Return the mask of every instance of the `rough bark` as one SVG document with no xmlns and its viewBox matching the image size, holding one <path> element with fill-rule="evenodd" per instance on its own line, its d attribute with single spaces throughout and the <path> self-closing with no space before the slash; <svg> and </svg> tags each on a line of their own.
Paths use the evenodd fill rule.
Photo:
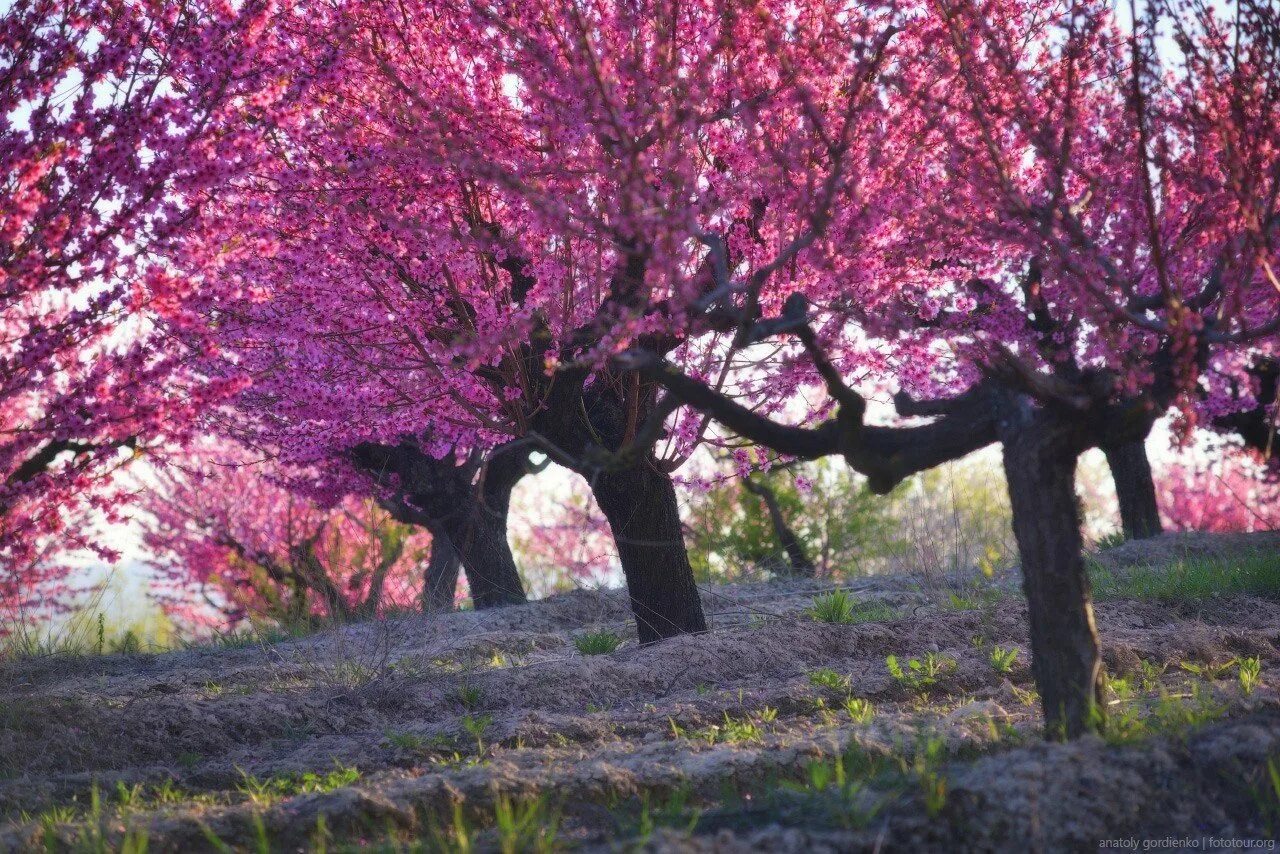
<svg viewBox="0 0 1280 854">
<path fill-rule="evenodd" d="M 507 537 L 507 524 L 511 493 L 520 476 L 512 467 L 491 459 L 479 485 L 479 496 L 463 509 L 441 518 L 440 522 L 461 558 L 474 606 L 480 609 L 525 603 L 526 596 Z"/>
<path fill-rule="evenodd" d="M 441 526 L 431 526 L 432 539 L 431 549 L 425 575 L 421 601 L 423 611 L 429 613 L 446 612 L 452 610 L 455 600 L 457 583 L 461 566 L 461 560 L 456 549 Z"/>
<path fill-rule="evenodd" d="M 593 374 L 580 366 L 559 372 L 548 389 L 533 425 L 549 457 L 581 474 L 591 486 L 597 502 L 609 522 L 623 569 L 640 642 L 646 644 L 687 632 L 704 632 L 707 626 L 685 546 L 674 489 L 669 475 L 652 455 L 651 446 L 663 432 L 662 423 L 671 410 L 658 408 L 657 385 L 629 371 L 604 371 Z M 633 450 L 632 441 L 643 431 L 652 439 L 641 451 Z"/>
<path fill-rule="evenodd" d="M 454 460 L 430 458 L 410 441 L 395 445 L 364 444 L 353 450 L 353 460 L 378 481 L 396 475 L 397 492 L 383 503 L 397 520 L 441 532 L 457 552 L 477 609 L 524 603 L 526 597 L 507 538 L 507 519 L 512 489 L 526 472 L 527 454 L 505 446 L 495 449 L 485 461 L 471 460 L 460 464 Z"/>
<path fill-rule="evenodd" d="M 744 489 L 761 498 L 769 515 L 775 536 L 787 558 L 790 575 L 812 578 L 815 574 L 816 569 L 798 536 L 788 523 L 780 507 L 775 493 L 768 484 L 759 483 L 748 477 L 743 480 Z"/>
<path fill-rule="evenodd" d="M 1034 679 L 1041 698 L 1047 737 L 1074 738 L 1098 728 L 1102 722 L 1102 671 L 1097 630 L 1093 618 L 1090 584 L 1082 554 L 1083 543 L 1073 477 L 1081 447 L 1072 433 L 1070 421 L 1032 406 L 1020 397 L 999 420 L 1004 461 L 1013 514 L 1013 526 L 1022 562 L 1023 585 L 1028 604 Z"/>
<path fill-rule="evenodd" d="M 675 491 L 670 476 L 648 461 L 625 469 L 599 472 L 592 480 L 592 490 L 598 504 L 608 520 L 616 542 L 641 643 L 648 644 L 683 633 L 706 631 L 707 626 L 686 550 Z"/>
<path fill-rule="evenodd" d="M 656 383 L 664 387 L 678 402 L 703 412 L 731 431 L 762 446 L 799 459 L 815 459 L 835 455 L 843 456 L 849 466 L 868 478 L 868 485 L 875 494 L 886 494 L 909 476 L 961 457 L 997 441 L 991 398 L 993 387 L 983 382 L 962 395 L 946 400 L 919 402 L 900 394 L 894 401 L 901 415 L 937 415 L 936 420 L 919 426 L 891 427 L 863 424 L 864 405 L 840 406 L 835 417 L 811 428 L 780 424 L 682 372 L 664 360 L 642 354 L 629 357 L 627 361 Z"/>
<path fill-rule="evenodd" d="M 1127 539 L 1144 539 L 1157 536 L 1163 532 L 1151 468 L 1143 440 L 1115 445 L 1104 445 L 1102 449 L 1107 460 L 1115 485 L 1119 506 L 1123 531 Z"/>
</svg>

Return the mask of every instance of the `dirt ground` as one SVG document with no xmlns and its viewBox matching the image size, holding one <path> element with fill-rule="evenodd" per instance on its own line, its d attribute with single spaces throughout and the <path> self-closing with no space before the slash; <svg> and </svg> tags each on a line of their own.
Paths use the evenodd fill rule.
<svg viewBox="0 0 1280 854">
<path fill-rule="evenodd" d="M 272 850 L 338 849 L 413 837 L 433 851 L 462 821 L 481 850 L 499 844 L 495 803 L 536 804 L 542 825 L 557 821 L 557 846 L 618 851 L 1095 850 L 1108 837 L 1261 839 L 1280 826 L 1280 781 L 1268 777 L 1268 762 L 1280 775 L 1280 602 L 1243 595 L 1168 604 L 1119 599 L 1096 606 L 1108 673 L 1123 682 L 1108 696 L 1114 735 L 1064 745 L 1041 742 L 1023 606 L 1013 577 L 998 578 L 982 589 L 929 587 L 903 575 L 832 584 L 796 581 L 705 589 L 711 632 L 638 649 L 621 592 L 577 592 L 502 611 L 388 619 L 291 640 L 155 654 L 25 660 L 0 669 L 0 850 L 121 845 L 145 832 L 150 851 L 254 850 L 266 839 Z M 1111 567 L 1278 546 L 1275 534 L 1236 540 L 1195 536 L 1120 546 L 1100 558 Z M 886 605 L 872 620 L 846 625 L 817 622 L 807 615 L 815 594 L 846 587 L 860 603 Z M 602 628 L 629 638 L 616 652 L 585 657 L 571 641 L 580 632 Z M 1259 684 L 1247 694 L 1228 661 L 1256 657 L 1262 663 Z M 945 660 L 934 684 L 911 685 L 909 659 Z M 995 649 L 1019 651 L 1005 674 L 991 663 Z M 905 681 L 889 674 L 890 654 L 908 667 Z"/>
</svg>

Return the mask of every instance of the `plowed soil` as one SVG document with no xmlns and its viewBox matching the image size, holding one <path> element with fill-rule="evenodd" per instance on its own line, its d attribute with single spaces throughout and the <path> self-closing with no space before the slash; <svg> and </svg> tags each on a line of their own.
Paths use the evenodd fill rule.
<svg viewBox="0 0 1280 854">
<path fill-rule="evenodd" d="M 1096 850 L 1109 839 L 1265 839 L 1280 820 L 1280 784 L 1271 784 L 1266 766 L 1280 767 L 1280 602 L 1241 595 L 1168 603 L 1119 599 L 1097 604 L 1108 672 L 1131 686 L 1110 700 L 1109 714 L 1150 724 L 1134 737 L 1088 738 L 1064 746 L 1041 741 L 1023 603 L 1012 573 L 980 590 L 921 585 L 913 576 L 876 577 L 833 584 L 795 581 L 705 589 L 711 632 L 638 648 L 621 592 L 576 592 L 501 611 L 406 617 L 348 626 L 293 640 L 167 653 L 11 661 L 0 672 L 0 850 L 23 850 L 145 833 L 151 851 L 252 850 L 264 837 L 275 851 L 372 845 L 394 838 L 431 841 L 447 835 L 456 803 L 480 850 L 499 844 L 493 822 L 495 798 L 541 803 L 543 821 L 557 816 L 556 845 L 587 850 L 756 851 L 957 850 Z M 1122 546 L 1100 557 L 1112 567 L 1278 546 L 1274 534 L 1248 539 L 1185 537 Z M 836 587 L 893 610 L 883 619 L 845 625 L 817 622 L 807 614 L 814 596 Z M 933 685 L 908 685 L 890 675 L 885 658 L 923 659 L 930 653 L 947 663 Z M 586 657 L 571 642 L 581 631 L 616 631 L 625 641 L 614 653 Z M 1260 658 L 1261 684 L 1247 694 L 1228 661 Z M 846 782 L 828 782 L 813 765 L 843 756 Z M 857 721 L 843 708 L 848 697 L 870 700 L 874 712 Z M 1019 652 L 1006 674 L 991 664 L 995 648 Z M 257 793 L 248 779 L 279 782 L 272 797 Z"/>
</svg>

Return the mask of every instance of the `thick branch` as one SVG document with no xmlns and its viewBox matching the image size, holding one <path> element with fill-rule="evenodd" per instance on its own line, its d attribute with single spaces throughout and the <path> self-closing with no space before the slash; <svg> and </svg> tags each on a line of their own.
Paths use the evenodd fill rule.
<svg viewBox="0 0 1280 854">
<path fill-rule="evenodd" d="M 752 411 L 700 381 L 686 375 L 667 362 L 647 354 L 632 351 L 626 358 L 627 364 L 663 386 L 677 401 L 710 415 L 728 429 L 749 440 L 787 455 L 803 459 L 815 459 L 839 452 L 839 425 L 832 419 L 813 429 L 783 425 Z"/>
<path fill-rule="evenodd" d="M 20 465 L 9 476 L 6 482 L 10 485 L 27 483 L 46 471 L 60 454 L 69 452 L 77 456 L 104 451 L 112 451 L 122 447 L 136 447 L 136 437 L 130 437 L 123 440 L 105 443 L 87 443 L 70 440 L 52 440 L 48 442 Z"/>
<path fill-rule="evenodd" d="M 861 412 L 848 413 L 842 406 L 836 417 L 812 429 L 783 425 L 750 410 L 700 381 L 686 375 L 665 361 L 632 352 L 626 361 L 662 385 L 679 401 L 709 415 L 730 430 L 755 443 L 790 456 L 807 459 L 840 454 L 852 468 L 868 477 L 871 490 L 883 494 L 911 475 L 964 456 L 996 441 L 994 408 L 990 403 L 986 384 L 955 399 L 942 419 L 926 425 L 911 427 L 864 426 Z"/>
<path fill-rule="evenodd" d="M 929 424 L 916 427 L 864 426 L 855 442 L 842 449 L 846 462 L 853 468 L 867 477 L 870 489 L 877 494 L 886 494 L 908 477 L 965 456 L 995 442 L 997 438 L 993 410 L 986 405 L 945 416 Z"/>
</svg>

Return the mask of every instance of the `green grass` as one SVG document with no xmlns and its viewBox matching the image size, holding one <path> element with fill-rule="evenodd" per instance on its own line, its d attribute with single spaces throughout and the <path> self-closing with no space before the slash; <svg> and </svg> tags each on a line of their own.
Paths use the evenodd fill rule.
<svg viewBox="0 0 1280 854">
<path fill-rule="evenodd" d="M 1016 662 L 1019 652 L 1017 649 L 1006 649 L 999 646 L 994 646 L 989 653 L 989 662 L 994 672 L 998 674 L 1009 674 L 1012 670 Z"/>
<path fill-rule="evenodd" d="M 833 624 L 851 624 L 891 620 L 897 616 L 897 612 L 889 606 L 879 603 L 862 603 L 844 591 L 835 591 L 815 597 L 808 613 L 813 620 Z"/>
<path fill-rule="evenodd" d="M 70 658 L 119 654 L 137 655 L 146 652 L 162 652 L 174 646 L 176 636 L 173 626 L 163 615 L 150 614 L 124 625 L 109 619 L 101 611 L 85 608 L 58 624 L 33 623 L 20 619 L 0 618 L 0 660 L 13 660 L 56 657 Z"/>
<path fill-rule="evenodd" d="M 382 850 L 401 852 L 432 852 L 436 854 L 468 854 L 480 850 L 495 850 L 505 854 L 548 854 L 564 847 L 558 838 L 562 812 L 545 797 L 521 799 L 499 794 L 495 797 L 491 827 L 487 831 L 470 826 L 463 811 L 461 802 L 455 801 L 448 816 L 428 819 L 426 838 L 406 843 L 391 839 Z M 485 842 L 482 836 L 492 837 Z"/>
<path fill-rule="evenodd" d="M 502 795 L 497 798 L 494 807 L 494 822 L 499 849 L 504 854 L 515 854 L 519 852 L 551 852 L 557 848 L 557 837 L 561 819 L 558 811 L 550 806 L 546 795 L 537 799 L 515 800 Z"/>
<path fill-rule="evenodd" d="M 940 678 L 956 669 L 957 663 L 953 658 L 930 651 L 922 658 L 910 658 L 904 668 L 895 655 L 888 656 L 885 661 L 887 670 L 896 682 L 914 691 L 923 693 L 938 682 Z"/>
<path fill-rule="evenodd" d="M 123 827 L 124 833 L 114 842 L 108 835 L 108 828 L 118 824 L 118 816 L 110 814 L 105 808 L 99 789 L 96 784 L 91 789 L 88 809 L 84 812 L 78 811 L 74 806 L 66 805 L 50 808 L 36 816 L 23 815 L 23 821 L 36 821 L 40 826 L 38 833 L 41 846 L 45 851 L 56 852 L 66 851 L 75 854 L 145 854 L 148 849 L 148 837 L 145 829 Z M 73 822 L 77 824 L 75 835 L 69 838 L 58 830 L 66 831 Z M 126 789 L 130 796 L 138 791 Z"/>
<path fill-rule="evenodd" d="M 731 717 L 725 711 L 723 724 L 711 725 L 697 731 L 693 737 L 704 740 L 709 744 L 735 744 L 759 741 L 763 734 L 763 729 L 760 724 L 748 717 L 737 719 Z"/>
<path fill-rule="evenodd" d="M 121 854 L 145 854 L 148 847 L 146 830 L 127 829 L 117 848 L 106 839 L 100 795 L 96 786 L 92 789 L 90 813 L 86 822 L 81 828 L 71 847 L 72 851 L 88 854 L 106 854 L 117 851 Z"/>
<path fill-rule="evenodd" d="M 242 770 L 237 790 L 256 806 L 269 806 L 279 800 L 302 794 L 330 792 L 357 782 L 362 776 L 358 769 L 335 763 L 335 769 L 322 773 L 310 772 L 280 775 L 260 779 Z"/>
<path fill-rule="evenodd" d="M 478 755 L 484 753 L 484 737 L 493 722 L 493 717 L 487 714 L 478 716 L 464 715 L 462 719 L 462 727 L 476 742 Z"/>
<path fill-rule="evenodd" d="M 624 813 L 621 817 L 618 828 L 623 836 L 632 837 L 630 850 L 641 850 L 649 841 L 656 829 L 660 827 L 672 828 L 687 834 L 694 832 L 703 811 L 693 804 L 692 789 L 686 784 L 664 792 L 655 792 L 645 789 L 639 793 L 640 811 L 634 818 Z"/>
<path fill-rule="evenodd" d="M 830 690 L 847 692 L 851 685 L 851 677 L 841 674 L 829 668 L 822 668 L 808 673 L 809 683 L 818 688 Z"/>
<path fill-rule="evenodd" d="M 819 760 L 807 764 L 803 777 L 798 781 L 782 783 L 781 792 L 791 791 L 826 808 L 821 811 L 830 823 L 846 829 L 860 830 L 867 828 L 884 806 L 894 799 L 893 795 L 875 797 L 865 780 L 849 772 L 846 754 L 830 760 Z"/>
<path fill-rule="evenodd" d="M 1249 657 L 1238 660 L 1238 681 L 1244 694 L 1251 695 L 1259 683 L 1261 670 L 1261 660 L 1257 657 Z"/>
<path fill-rule="evenodd" d="M 421 752 L 427 749 L 428 743 L 427 739 L 417 734 L 404 732 L 387 731 L 385 734 L 386 746 L 396 749 L 411 752 Z"/>
<path fill-rule="evenodd" d="M 580 653 L 584 655 L 594 655 L 609 654 L 615 651 L 622 643 L 622 638 L 613 632 L 607 631 L 589 632 L 582 633 L 573 637 L 573 643 Z"/>
<path fill-rule="evenodd" d="M 1115 699 L 1107 713 L 1103 734 L 1105 739 L 1111 744 L 1131 744 L 1159 735 L 1180 739 L 1195 729 L 1221 718 L 1226 713 L 1227 707 L 1215 698 L 1208 683 L 1194 680 L 1187 683 L 1185 691 L 1174 693 L 1160 687 L 1156 697 L 1138 696 L 1129 680 L 1112 679 L 1107 682 L 1109 692 Z"/>
<path fill-rule="evenodd" d="M 853 723 L 866 723 L 871 720 L 874 715 L 874 707 L 870 701 L 864 698 L 849 697 L 845 699 L 844 709 Z"/>
<path fill-rule="evenodd" d="M 1239 594 L 1275 598 L 1280 598 L 1280 555 L 1260 552 L 1228 560 L 1207 558 L 1186 560 L 1163 566 L 1138 566 L 1115 572 L 1091 561 L 1090 571 L 1095 594 L 1098 599 L 1140 599 L 1167 602 L 1182 602 L 1202 600 L 1216 596 Z"/>
<path fill-rule="evenodd" d="M 1215 681 L 1227 677 L 1239 666 L 1239 661 L 1236 657 L 1227 661 L 1215 663 L 1210 662 L 1202 663 L 1184 661 L 1179 663 L 1179 668 L 1188 673 L 1202 678 L 1207 681 Z"/>
<path fill-rule="evenodd" d="M 1250 788 L 1262 818 L 1267 835 L 1273 836 L 1280 832 L 1280 758 L 1274 757 L 1268 759 L 1263 769 L 1255 775 L 1258 779 Z"/>
<path fill-rule="evenodd" d="M 456 696 L 461 705 L 466 709 L 473 710 L 479 706 L 483 699 L 480 689 L 474 685 L 464 684 L 457 689 Z"/>
<path fill-rule="evenodd" d="M 945 742 L 939 737 L 930 736 L 921 738 L 912 760 L 911 771 L 919 788 L 921 798 L 925 806 L 927 814 L 932 818 L 940 814 L 946 803 L 948 790 L 947 779 L 940 769 L 946 758 Z"/>
<path fill-rule="evenodd" d="M 993 606 L 1000 601 L 1002 595 L 1000 591 L 996 589 L 969 588 L 965 590 L 950 593 L 944 607 L 949 610 L 956 611 L 969 611 L 984 610 Z"/>
<path fill-rule="evenodd" d="M 1119 546 L 1128 541 L 1123 531 L 1119 530 L 1114 530 L 1099 537 L 1094 546 L 1099 550 L 1105 550 Z"/>
<path fill-rule="evenodd" d="M 885 807 L 909 799 L 916 802 L 930 817 L 940 814 L 947 805 L 948 782 L 945 772 L 947 762 L 968 757 L 952 754 L 943 738 L 930 731 L 916 731 L 914 742 L 900 741 L 890 750 L 853 741 L 841 754 L 809 763 L 798 777 L 768 783 L 752 800 L 752 808 L 766 811 L 770 819 L 787 826 L 838 827 L 855 830 L 870 827 Z"/>
</svg>

